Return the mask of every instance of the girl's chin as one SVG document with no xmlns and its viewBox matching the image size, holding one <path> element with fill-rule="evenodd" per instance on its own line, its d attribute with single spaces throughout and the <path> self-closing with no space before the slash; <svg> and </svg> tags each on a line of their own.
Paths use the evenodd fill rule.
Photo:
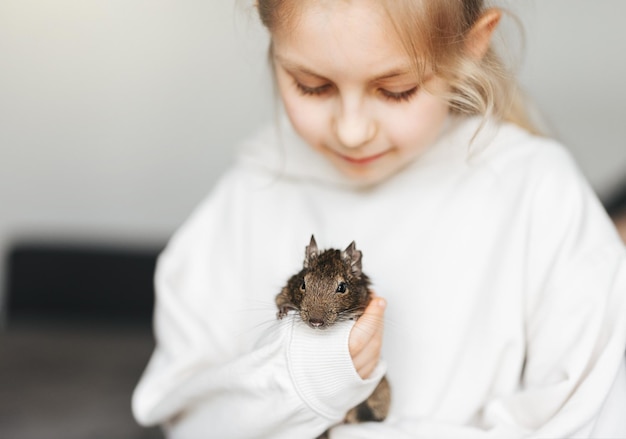
<svg viewBox="0 0 626 439">
<path fill-rule="evenodd" d="M 339 171 L 342 174 L 349 179 L 360 185 L 367 186 L 374 185 L 383 181 L 389 177 L 394 173 L 389 168 L 382 163 L 357 164 L 348 162 L 336 157 L 331 160 L 333 164 Z"/>
</svg>

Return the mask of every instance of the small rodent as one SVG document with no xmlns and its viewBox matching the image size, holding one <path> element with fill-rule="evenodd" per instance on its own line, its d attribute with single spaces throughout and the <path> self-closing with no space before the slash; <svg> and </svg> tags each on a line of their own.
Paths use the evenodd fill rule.
<svg viewBox="0 0 626 439">
<path fill-rule="evenodd" d="M 325 329 L 340 321 L 356 319 L 362 315 L 371 299 L 370 280 L 362 270 L 362 252 L 357 250 L 354 240 L 345 250 L 329 249 L 319 252 L 314 236 L 312 236 L 310 243 L 305 250 L 305 257 L 302 270 L 290 277 L 286 285 L 276 297 L 276 302 L 278 309 L 277 318 L 282 319 L 291 310 L 297 311 L 304 322 L 314 329 Z M 384 421 L 389 411 L 391 395 L 388 381 L 384 376 L 370 397 L 347 413 L 344 419 L 344 423 L 354 423 L 370 421 Z M 327 431 L 317 439 L 327 438 Z"/>
</svg>

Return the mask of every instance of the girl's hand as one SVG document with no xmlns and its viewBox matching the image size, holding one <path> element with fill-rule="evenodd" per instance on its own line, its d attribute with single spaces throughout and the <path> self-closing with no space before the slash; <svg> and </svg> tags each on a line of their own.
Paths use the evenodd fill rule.
<svg viewBox="0 0 626 439">
<path fill-rule="evenodd" d="M 386 302 L 383 298 L 373 295 L 372 299 L 369 304 L 364 313 L 356 322 L 351 331 L 349 339 L 349 351 L 356 369 L 362 379 L 367 379 L 377 366 L 380 356 L 382 344 L 384 321 L 384 311 L 386 306 Z"/>
</svg>

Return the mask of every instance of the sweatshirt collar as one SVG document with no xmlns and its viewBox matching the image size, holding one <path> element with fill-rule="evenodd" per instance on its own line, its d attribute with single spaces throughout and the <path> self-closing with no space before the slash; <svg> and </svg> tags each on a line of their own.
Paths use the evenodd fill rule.
<svg viewBox="0 0 626 439">
<path fill-rule="evenodd" d="M 362 183 L 349 178 L 337 170 L 328 160 L 308 146 L 292 127 L 287 117 L 283 114 L 273 123 L 268 125 L 240 145 L 238 161 L 266 171 L 277 177 L 298 181 L 308 181 L 348 188 L 358 188 L 363 187 Z M 401 173 L 413 168 L 446 162 L 467 162 L 479 155 L 494 136 L 496 132 L 496 124 L 480 117 L 467 117 L 449 116 L 438 140 Z"/>
</svg>

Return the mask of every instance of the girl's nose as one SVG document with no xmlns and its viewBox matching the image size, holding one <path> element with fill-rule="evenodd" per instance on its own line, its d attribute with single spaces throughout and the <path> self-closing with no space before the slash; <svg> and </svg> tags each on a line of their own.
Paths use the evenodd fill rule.
<svg viewBox="0 0 626 439">
<path fill-rule="evenodd" d="M 349 111 L 343 111 L 342 114 L 338 115 L 335 121 L 335 129 L 337 137 L 342 146 L 348 148 L 357 148 L 366 144 L 375 137 L 377 128 L 374 118 L 370 117 L 363 109 L 353 109 Z"/>
</svg>

